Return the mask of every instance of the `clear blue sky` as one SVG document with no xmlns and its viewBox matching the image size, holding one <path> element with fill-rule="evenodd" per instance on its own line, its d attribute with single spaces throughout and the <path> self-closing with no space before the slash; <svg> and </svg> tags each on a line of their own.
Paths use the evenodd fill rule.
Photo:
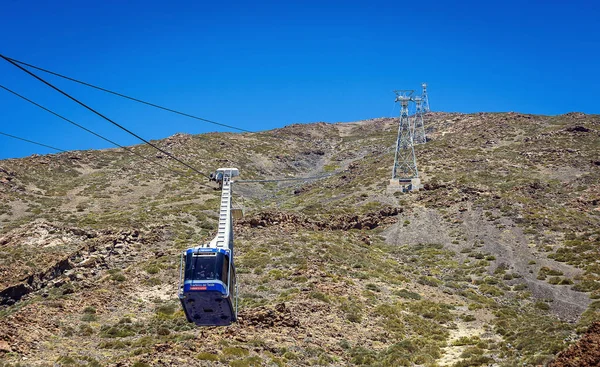
<svg viewBox="0 0 600 367">
<path fill-rule="evenodd" d="M 417 88 L 423 80 L 427 82 L 433 111 L 514 111 L 545 114 L 559 114 L 572 111 L 600 114 L 600 10 L 599 1 L 422 1 L 225 1 L 46 1 L 2 0 L 0 15 L 0 53 L 130 95 L 249 130 L 264 130 L 299 122 L 350 121 L 391 115 L 395 89 Z M 162 138 L 178 132 L 199 133 L 226 129 L 148 108 L 46 75 L 48 79 L 120 123 L 150 139 Z M 106 148 L 111 146 L 0 89 L 0 131 L 70 150 Z M 2 60 L 0 64 L 0 82 L 50 108 L 123 144 L 134 145 L 136 141 Z M 48 153 L 52 151 L 0 136 L 0 158 Z"/>
</svg>

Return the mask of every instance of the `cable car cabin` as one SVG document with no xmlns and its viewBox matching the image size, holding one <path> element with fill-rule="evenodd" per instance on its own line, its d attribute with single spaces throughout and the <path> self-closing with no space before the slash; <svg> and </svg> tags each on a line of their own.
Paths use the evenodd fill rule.
<svg viewBox="0 0 600 367">
<path fill-rule="evenodd" d="M 231 205 L 231 190 L 232 178 L 239 175 L 237 168 L 219 168 L 214 175 L 219 180 L 222 191 L 217 234 L 213 240 L 201 246 L 187 249 L 182 255 L 180 269 L 179 298 L 188 320 L 200 326 L 224 326 L 229 325 L 237 320 L 237 290 L 233 254 L 233 224 Z"/>
<path fill-rule="evenodd" d="M 230 250 L 221 248 L 190 248 L 182 254 L 182 268 L 179 275 L 183 272 L 183 284 L 180 283 L 180 290 L 179 297 L 188 321 L 200 326 L 226 326 L 236 321 L 237 309 L 237 295 L 235 271 Z"/>
</svg>

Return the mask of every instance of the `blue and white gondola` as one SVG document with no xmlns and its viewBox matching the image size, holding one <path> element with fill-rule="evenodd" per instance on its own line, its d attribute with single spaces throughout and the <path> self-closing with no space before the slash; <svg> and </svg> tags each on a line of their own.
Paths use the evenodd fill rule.
<svg viewBox="0 0 600 367">
<path fill-rule="evenodd" d="M 188 321 L 200 326 L 226 326 L 237 320 L 237 289 L 233 251 L 233 237 L 231 207 L 231 178 L 240 174 L 236 168 L 222 168 L 216 171 L 222 176 L 222 187 L 221 204 L 219 216 L 219 228 L 216 236 L 210 243 L 200 246 L 187 249 L 182 255 L 180 267 L 180 282 L 178 295 Z"/>
</svg>

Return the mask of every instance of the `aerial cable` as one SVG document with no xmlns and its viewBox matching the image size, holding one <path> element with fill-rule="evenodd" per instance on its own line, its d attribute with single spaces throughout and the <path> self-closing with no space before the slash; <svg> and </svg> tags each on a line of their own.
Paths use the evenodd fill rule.
<svg viewBox="0 0 600 367">
<path fill-rule="evenodd" d="M 80 80 L 34 65 L 12 58 L 6 56 L 0 55 L 3 59 L 19 64 L 65 79 L 88 87 L 92 88 L 146 105 L 183 116 L 220 126 L 239 131 L 244 132 L 258 134 L 265 133 L 263 132 L 257 132 L 241 128 L 207 119 L 187 113 L 146 101 L 117 92 Z M 274 135 L 269 135 L 282 140 L 286 140 L 285 138 Z M 300 140 L 309 142 L 310 140 L 299 137 Z"/>
<path fill-rule="evenodd" d="M 237 180 L 233 181 L 237 184 L 238 183 L 264 183 L 273 182 L 296 181 L 304 181 L 313 180 L 330 177 L 336 174 L 341 172 L 340 170 L 339 172 L 335 172 L 328 174 L 321 175 L 308 177 L 294 178 L 271 179 L 257 180 Z"/>
<path fill-rule="evenodd" d="M 251 133 L 255 133 L 252 131 L 207 119 L 169 108 L 162 106 L 136 98 L 101 87 L 76 79 L 65 75 L 42 68 L 28 63 L 4 56 L 0 55 L 0 56 L 9 61 L 27 66 L 34 69 L 77 83 L 108 93 L 146 105 L 184 116 L 205 122 L 217 125 L 231 129 Z"/>
<path fill-rule="evenodd" d="M 0 132 L 0 135 L 6 136 L 11 138 L 27 142 L 33 144 L 41 146 L 55 150 L 61 152 L 65 152 L 67 151 L 58 148 L 30 140 L 12 135 L 6 133 Z"/>
<path fill-rule="evenodd" d="M 78 127 L 83 130 L 100 138 L 124 150 L 149 162 L 167 170 L 178 175 L 186 176 L 188 173 L 172 169 L 162 164 L 136 152 L 132 149 L 117 143 L 85 127 L 53 111 L 37 103 L 2 85 L 0 85 L 0 89 L 1 88 L 44 110 L 54 115 L 59 118 L 64 120 Z M 62 152 L 67 152 L 67 151 L 59 149 L 53 148 Z M 204 185 L 200 185 L 204 187 L 211 188 L 210 186 Z M 39 143 L 33 142 L 32 143 L 40 145 Z"/>
<path fill-rule="evenodd" d="M 8 62 L 55 90 L 99 116 L 109 122 L 123 130 L 164 154 L 197 173 L 209 179 L 210 177 L 188 164 L 152 143 L 150 142 L 109 118 L 72 96 L 30 71 L 8 58 L 0 54 L 0 57 L 4 59 Z"/>
<path fill-rule="evenodd" d="M 393 120 L 394 117 L 394 114 L 395 110 L 396 102 L 394 101 L 391 113 L 390 112 L 390 116 Z"/>
<path fill-rule="evenodd" d="M 41 143 L 16 136 L 2 132 L 0 132 L 0 135 L 27 142 L 33 144 L 45 147 L 64 153 L 68 153 L 69 151 L 58 148 Z M 213 187 L 201 184 L 202 187 L 213 189 Z M 171 171 L 180 174 L 184 174 L 181 172 L 179 172 L 171 170 Z M 153 163 L 158 164 L 158 163 L 150 161 Z M 166 168 L 168 167 L 160 166 Z"/>
<path fill-rule="evenodd" d="M 16 92 L 0 84 L 0 88 L 1 88 L 42 109 L 54 115 L 59 118 L 72 124 L 87 132 L 96 136 L 104 140 L 141 158 L 179 175 L 184 175 L 185 173 L 181 171 L 177 171 L 170 168 L 150 159 L 150 158 L 144 156 L 127 147 L 123 146 L 87 128 L 59 114 L 39 104 Z"/>
</svg>

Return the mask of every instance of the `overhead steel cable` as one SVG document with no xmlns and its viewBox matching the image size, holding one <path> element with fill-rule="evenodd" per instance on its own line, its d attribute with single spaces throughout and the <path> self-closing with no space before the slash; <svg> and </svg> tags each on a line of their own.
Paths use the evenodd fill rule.
<svg viewBox="0 0 600 367">
<path fill-rule="evenodd" d="M 95 89 L 114 95 L 136 102 L 179 115 L 231 129 L 243 132 L 258 134 L 263 134 L 266 132 L 258 132 L 245 129 L 211 120 L 163 106 L 117 92 L 99 86 L 56 72 L 19 60 L 5 56 L 0 55 L 6 60 L 32 68 L 79 84 Z M 285 138 L 272 134 L 268 135 L 282 140 L 286 140 Z M 300 137 L 297 139 L 308 142 L 312 142 L 311 140 Z"/>
<path fill-rule="evenodd" d="M 0 132 L 0 135 L 6 136 L 11 138 L 23 141 L 40 146 L 41 146 L 55 150 L 61 152 L 65 152 L 67 151 L 58 148 L 41 143 L 33 141 L 23 138 L 12 135 L 2 132 Z"/>
<path fill-rule="evenodd" d="M 8 58 L 1 54 L 0 57 L 4 59 L 11 64 L 55 90 L 102 118 L 140 140 L 183 165 L 210 180 L 210 177 L 192 166 L 152 143 L 119 124 L 76 98 L 67 93 L 30 71 Z"/>
<path fill-rule="evenodd" d="M 0 88 L 1 88 L 26 101 L 48 112 L 57 117 L 74 125 L 83 130 L 100 138 L 141 158 L 179 175 L 184 175 L 186 172 L 178 171 L 174 170 L 138 153 L 131 149 L 115 142 L 85 127 L 55 112 L 39 104 L 16 92 L 0 84 Z"/>
<path fill-rule="evenodd" d="M 333 173 L 315 176 L 308 177 L 292 178 L 272 179 L 254 180 L 234 180 L 235 183 L 265 183 L 272 182 L 295 181 L 304 181 L 313 180 L 330 177 L 336 174 L 342 172 L 340 171 L 336 172 L 333 172 Z"/>
<path fill-rule="evenodd" d="M 41 143 L 16 136 L 2 132 L 0 132 L 0 135 L 6 136 L 15 139 L 23 141 L 40 146 L 46 147 L 60 152 L 63 153 L 68 153 L 69 151 L 58 148 Z M 200 185 L 200 186 L 211 189 L 215 189 L 213 187 L 201 184 Z M 172 170 L 171 171 L 182 175 L 185 173 Z M 153 163 L 158 164 L 158 163 L 150 161 Z M 170 169 L 167 167 L 161 166 L 168 169 Z"/>
<path fill-rule="evenodd" d="M 92 88 L 130 100 L 156 108 L 205 122 L 243 132 L 255 133 L 252 131 L 230 125 L 207 119 L 159 105 L 136 98 L 98 86 L 52 71 L 18 60 L 5 56 L 1 56 L 5 59 L 49 74 Z"/>
</svg>

